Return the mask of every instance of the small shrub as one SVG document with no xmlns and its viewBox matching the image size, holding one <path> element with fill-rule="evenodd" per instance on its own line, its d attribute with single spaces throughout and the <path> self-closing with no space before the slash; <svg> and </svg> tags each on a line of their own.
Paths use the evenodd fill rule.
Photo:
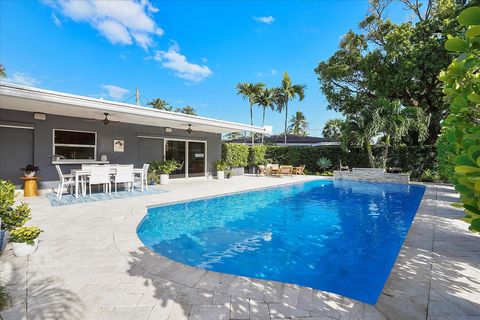
<svg viewBox="0 0 480 320">
<path fill-rule="evenodd" d="M 24 227 L 19 227 L 15 229 L 10 232 L 10 240 L 11 242 L 22 243 L 33 244 L 35 239 L 39 236 L 42 231 L 41 229 L 35 226 L 22 226 Z"/>
<path fill-rule="evenodd" d="M 10 231 L 25 224 L 31 217 L 30 213 L 31 211 L 27 203 L 22 203 L 14 207 L 15 187 L 11 182 L 4 180 L 0 180 L 0 208 L 1 228 Z"/>
<path fill-rule="evenodd" d="M 321 157 L 317 160 L 317 164 L 319 168 L 323 171 L 325 171 L 333 166 L 331 160 L 325 157 Z"/>
<path fill-rule="evenodd" d="M 150 167 L 149 170 L 157 176 L 163 174 L 169 174 L 176 170 L 176 169 L 180 167 L 180 165 L 177 161 L 173 160 L 160 161 L 156 160 L 150 163 Z"/>
<path fill-rule="evenodd" d="M 228 166 L 226 162 L 222 160 L 219 160 L 214 162 L 214 166 L 217 171 L 224 171 Z"/>
<path fill-rule="evenodd" d="M 437 171 L 426 169 L 421 175 L 419 180 L 423 182 L 435 182 L 440 181 L 440 177 Z"/>
</svg>

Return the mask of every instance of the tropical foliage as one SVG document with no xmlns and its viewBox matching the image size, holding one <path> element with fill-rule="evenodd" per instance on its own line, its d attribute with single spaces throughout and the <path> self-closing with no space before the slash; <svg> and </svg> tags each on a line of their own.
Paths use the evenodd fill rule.
<svg viewBox="0 0 480 320">
<path fill-rule="evenodd" d="M 15 189 L 15 185 L 8 181 L 0 179 L 0 209 L 1 229 L 10 231 L 25 224 L 31 217 L 30 213 L 31 211 L 27 203 L 22 203 L 14 207 Z"/>
<path fill-rule="evenodd" d="M 168 102 L 164 100 L 159 98 L 156 98 L 146 104 L 150 105 L 157 110 L 159 110 L 172 111 L 172 107 Z"/>
<path fill-rule="evenodd" d="M 222 158 L 229 166 L 233 168 L 240 167 L 247 167 L 249 164 L 249 146 L 243 144 L 229 143 L 223 143 L 222 148 Z"/>
<path fill-rule="evenodd" d="M 4 67 L 1 63 L 0 65 L 0 77 L 6 77 L 6 72 Z"/>
<path fill-rule="evenodd" d="M 410 14 L 409 20 L 398 24 L 385 17 L 392 0 L 370 0 L 370 13 L 359 24 L 360 32 L 350 31 L 341 39 L 338 50 L 327 60 L 320 63 L 315 70 L 321 85 L 321 89 L 328 101 L 329 108 L 343 113 L 346 117 L 357 114 L 365 109 L 375 108 L 380 98 L 407 107 L 419 107 L 428 119 L 428 133 L 425 143 L 431 144 L 435 142 L 440 131 L 440 122 L 445 117 L 448 105 L 443 99 L 441 91 L 441 83 L 438 79 L 438 73 L 450 63 L 451 57 L 443 47 L 443 43 L 447 40 L 447 35 L 456 33 L 460 28 L 455 18 L 463 6 L 462 1 L 450 0 L 429 0 L 425 1 L 401 0 Z M 408 144 L 421 144 L 421 133 L 412 128 L 402 139 Z"/>
<path fill-rule="evenodd" d="M 304 99 L 306 86 L 302 84 L 293 84 L 289 75 L 286 71 L 283 75 L 283 78 L 279 87 L 272 89 L 274 90 L 273 95 L 275 104 L 278 112 L 282 113 L 283 111 L 285 112 L 284 133 L 284 142 L 287 143 L 287 138 L 288 130 L 287 126 L 288 120 L 288 103 L 296 98 L 298 98 L 300 102 Z"/>
<path fill-rule="evenodd" d="M 249 150 L 249 165 L 252 166 L 265 165 L 266 163 L 266 153 L 267 147 L 263 145 L 255 145 L 257 146 L 252 146 Z"/>
<path fill-rule="evenodd" d="M 221 160 L 218 160 L 214 162 L 214 166 L 217 171 L 224 171 L 228 166 L 228 165 L 225 161 Z"/>
<path fill-rule="evenodd" d="M 155 160 L 151 162 L 150 163 L 149 171 L 155 175 L 158 176 L 162 174 L 169 174 L 171 173 L 180 167 L 180 165 L 177 161 L 173 160 L 169 160 L 161 161 Z"/>
<path fill-rule="evenodd" d="M 190 115 L 197 115 L 197 113 L 196 109 L 190 106 L 186 106 L 182 108 L 178 108 L 174 111 L 177 112 L 178 112 Z"/>
<path fill-rule="evenodd" d="M 331 160 L 325 157 L 321 157 L 317 160 L 317 164 L 319 168 L 323 171 L 325 171 L 333 166 Z"/>
<path fill-rule="evenodd" d="M 449 114 L 443 123 L 443 130 L 442 135 L 444 137 L 443 148 L 438 150 L 446 154 L 442 159 L 454 167 L 454 173 L 451 179 L 456 189 L 461 195 L 459 204 L 465 211 L 467 221 L 471 223 L 470 229 L 480 232 L 480 7 L 472 7 L 462 11 L 458 18 L 458 22 L 467 29 L 462 36 L 452 37 L 445 42 L 445 48 L 457 56 L 450 64 L 445 72 L 441 72 L 439 78 L 444 84 L 445 101 L 449 104 Z"/>
<path fill-rule="evenodd" d="M 42 231 L 41 229 L 35 226 L 23 226 L 15 229 L 10 232 L 10 239 L 8 239 L 12 242 L 21 243 L 33 244 L 35 239 L 39 237 L 39 236 Z"/>
<path fill-rule="evenodd" d="M 288 128 L 289 133 L 294 135 L 303 136 L 307 135 L 308 125 L 308 123 L 305 116 L 301 111 L 297 111 L 290 119 L 290 124 Z"/>
<path fill-rule="evenodd" d="M 262 127 L 266 126 L 265 125 L 265 122 L 266 110 L 271 108 L 272 112 L 275 108 L 273 96 L 273 90 L 268 88 L 263 88 L 255 97 L 255 102 L 258 106 L 262 108 Z M 264 142 L 264 134 L 262 134 L 262 145 Z"/>
<path fill-rule="evenodd" d="M 341 119 L 331 119 L 326 122 L 322 131 L 322 134 L 324 138 L 334 139 L 335 140 L 340 141 L 342 138 L 342 131 L 345 121 Z"/>
<path fill-rule="evenodd" d="M 245 82 L 237 84 L 236 88 L 237 90 L 237 94 L 242 96 L 245 99 L 249 101 L 250 113 L 250 124 L 253 125 L 253 105 L 257 103 L 257 98 L 265 87 L 265 84 L 261 83 L 255 83 L 255 84 L 247 82 Z M 252 145 L 254 142 L 254 138 L 253 133 L 251 137 L 252 139 Z"/>
</svg>

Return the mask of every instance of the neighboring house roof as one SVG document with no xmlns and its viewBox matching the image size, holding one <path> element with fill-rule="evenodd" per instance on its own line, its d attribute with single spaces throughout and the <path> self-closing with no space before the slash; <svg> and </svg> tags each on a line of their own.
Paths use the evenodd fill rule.
<svg viewBox="0 0 480 320">
<path fill-rule="evenodd" d="M 191 123 L 191 130 L 218 133 L 241 132 L 270 133 L 264 128 L 221 120 L 155 109 L 148 107 L 70 94 L 4 82 L 0 82 L 0 108 L 42 113 L 102 120 L 105 117 L 103 113 L 108 112 L 110 120 L 115 121 L 145 125 L 187 129 Z"/>
<path fill-rule="evenodd" d="M 279 135 L 265 136 L 264 141 L 265 144 L 273 144 L 279 146 L 285 145 L 292 146 L 319 146 L 336 145 L 340 145 L 340 142 L 333 139 L 319 137 L 309 136 L 300 136 L 289 134 L 287 137 L 287 144 L 284 143 L 284 135 Z M 233 143 L 251 144 L 251 137 L 244 137 L 237 139 L 227 140 L 224 142 Z M 255 137 L 255 144 L 261 143 L 261 137 Z"/>
</svg>

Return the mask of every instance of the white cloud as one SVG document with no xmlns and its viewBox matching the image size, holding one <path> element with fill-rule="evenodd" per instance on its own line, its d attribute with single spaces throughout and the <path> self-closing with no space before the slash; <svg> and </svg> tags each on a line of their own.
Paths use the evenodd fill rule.
<svg viewBox="0 0 480 320">
<path fill-rule="evenodd" d="M 123 99 L 125 95 L 129 93 L 130 91 L 127 89 L 116 86 L 114 85 L 108 84 L 101 87 L 106 90 L 107 90 L 108 97 L 109 96 L 114 99 L 117 100 Z"/>
<path fill-rule="evenodd" d="M 145 49 L 153 45 L 153 37 L 163 35 L 164 31 L 160 28 L 152 18 L 152 14 L 157 13 L 158 9 L 151 4 L 148 0 L 113 0 L 105 1 L 85 0 L 81 1 L 75 0 L 45 0 L 48 5 L 59 12 L 64 16 L 78 22 L 86 22 L 99 31 L 100 34 L 109 40 L 112 44 L 122 44 L 131 45 L 135 40 L 135 43 Z"/>
<path fill-rule="evenodd" d="M 52 12 L 51 15 L 52 20 L 54 24 L 58 27 L 62 26 L 62 23 L 60 19 Z"/>
<path fill-rule="evenodd" d="M 253 19 L 257 22 L 269 24 L 273 23 L 275 20 L 276 19 L 272 16 L 262 16 L 260 17 L 253 17 Z"/>
<path fill-rule="evenodd" d="M 272 69 L 271 72 L 272 75 L 276 75 L 277 74 L 277 70 L 276 69 Z"/>
<path fill-rule="evenodd" d="M 28 86 L 35 86 L 41 82 L 30 75 L 30 74 L 22 72 L 14 71 L 16 72 L 13 72 L 12 76 L 5 79 L 4 80 L 4 81 L 18 84 Z"/>
<path fill-rule="evenodd" d="M 180 49 L 177 43 L 173 42 L 167 51 L 156 51 L 154 59 L 160 62 L 163 68 L 169 69 L 174 71 L 176 76 L 188 80 L 192 82 L 199 82 L 212 75 L 212 71 L 205 65 L 201 65 L 188 62 L 186 56 L 180 54 Z"/>
</svg>

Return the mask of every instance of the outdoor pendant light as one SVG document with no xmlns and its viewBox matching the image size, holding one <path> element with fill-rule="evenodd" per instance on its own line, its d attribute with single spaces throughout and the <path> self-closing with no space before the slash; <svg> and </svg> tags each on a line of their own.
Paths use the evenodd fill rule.
<svg viewBox="0 0 480 320">
<path fill-rule="evenodd" d="M 191 129 L 191 124 L 188 124 L 188 129 L 186 131 L 189 133 L 187 134 L 192 134 L 190 133 L 194 130 Z"/>
</svg>

